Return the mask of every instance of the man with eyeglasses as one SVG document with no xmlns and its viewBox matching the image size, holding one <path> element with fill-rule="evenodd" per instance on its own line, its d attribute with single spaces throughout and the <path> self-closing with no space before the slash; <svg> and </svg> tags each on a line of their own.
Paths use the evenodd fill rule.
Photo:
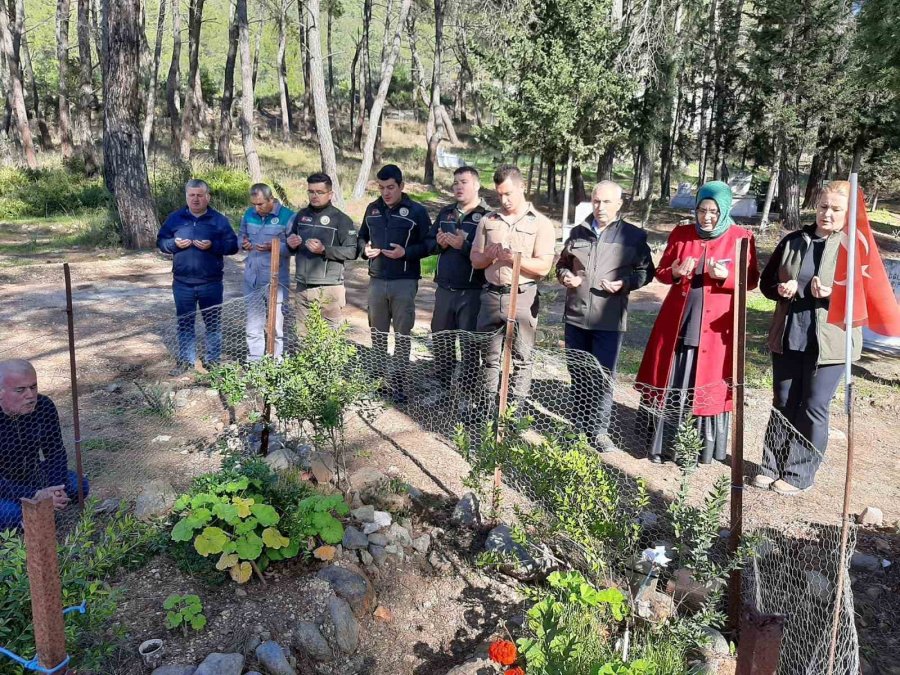
<svg viewBox="0 0 900 675">
<path fill-rule="evenodd" d="M 607 452 L 616 450 L 617 446 L 609 434 L 609 425 L 612 414 L 612 384 L 627 322 L 628 293 L 649 283 L 655 272 L 645 231 L 619 218 L 622 205 L 622 188 L 613 181 L 602 181 L 596 185 L 592 194 L 593 212 L 580 224 L 573 228 L 557 262 L 556 271 L 559 282 L 566 288 L 565 316 L 565 344 L 574 400 L 573 421 L 577 430 L 585 435 L 598 451 Z"/>
<path fill-rule="evenodd" d="M 292 221 L 287 242 L 289 249 L 296 254 L 296 291 L 295 308 L 298 331 L 302 332 L 309 308 L 314 301 L 319 303 L 325 319 L 337 326 L 344 320 L 342 310 L 346 303 L 346 294 L 344 284 L 344 263 L 358 257 L 357 230 L 351 218 L 332 204 L 333 192 L 333 181 L 326 173 L 314 173 L 307 178 L 309 204 L 295 215 Z"/>
<path fill-rule="evenodd" d="M 244 289 L 247 307 L 246 337 L 248 348 L 248 360 L 252 362 L 261 359 L 265 351 L 265 331 L 267 316 L 268 293 L 260 290 L 269 284 L 273 241 L 278 238 L 280 254 L 275 330 L 274 355 L 276 359 L 281 359 L 283 348 L 283 308 L 289 282 L 289 258 L 286 239 L 293 211 L 281 204 L 267 184 L 259 183 L 251 186 L 249 191 L 251 206 L 242 217 L 239 233 L 242 249 L 248 253 L 245 260 Z"/>
</svg>

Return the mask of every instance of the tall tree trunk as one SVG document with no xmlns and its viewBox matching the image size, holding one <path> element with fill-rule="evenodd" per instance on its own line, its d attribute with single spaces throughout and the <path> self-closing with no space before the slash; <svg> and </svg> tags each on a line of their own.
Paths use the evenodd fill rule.
<svg viewBox="0 0 900 675">
<path fill-rule="evenodd" d="M 92 121 L 93 97 L 93 82 L 92 55 L 90 43 L 91 34 L 90 21 L 90 0 L 78 0 L 77 11 L 77 29 L 79 60 L 79 104 L 77 108 L 78 112 L 79 144 L 79 154 L 83 162 L 87 173 L 92 176 L 100 172 L 93 138 Z"/>
<path fill-rule="evenodd" d="M 8 14 L 4 7 L 0 6 L 0 48 L 3 52 L 8 74 L 11 91 L 12 114 L 18 135 L 18 139 L 28 168 L 37 168 L 37 161 L 31 131 L 29 126 L 24 91 L 21 78 L 21 68 L 13 47 L 13 38 Z"/>
<path fill-rule="evenodd" d="M 781 208 L 781 213 L 783 228 L 790 230 L 796 230 L 800 228 L 799 174 L 798 161 L 797 157 L 789 157 L 787 149 L 782 145 L 778 179 L 779 197 Z"/>
<path fill-rule="evenodd" d="M 320 15 L 320 0 L 306 0 L 308 16 L 308 43 L 310 55 L 310 80 L 312 88 L 316 128 L 323 171 L 332 178 L 335 197 L 335 202 L 339 207 L 343 207 L 343 198 L 339 181 L 338 170 L 329 117 L 329 109 L 325 83 L 324 66 L 321 50 L 321 39 L 319 27 Z"/>
<path fill-rule="evenodd" d="M 140 90 L 139 83 L 141 22 L 139 7 L 131 0 L 103 0 L 103 37 L 104 141 L 104 171 L 106 186 L 115 198 L 124 244 L 131 249 L 149 247 L 154 244 L 159 225 L 149 183 L 140 127 Z"/>
<path fill-rule="evenodd" d="M 282 134 L 285 141 L 289 141 L 292 128 L 290 111 L 285 58 L 286 48 L 287 28 L 286 3 L 282 1 L 280 8 L 278 25 L 279 29 L 279 37 L 276 61 L 276 67 L 278 75 L 280 107 L 281 116 Z"/>
<path fill-rule="evenodd" d="M 651 198 L 652 192 L 652 180 L 654 164 L 654 156 L 655 144 L 652 140 L 646 139 L 641 141 L 636 153 L 637 165 L 634 176 L 632 191 L 634 200 L 641 201 Z"/>
<path fill-rule="evenodd" d="M 609 144 L 600 156 L 598 160 L 597 175 L 597 181 L 612 180 L 612 175 L 615 159 L 615 153 L 616 149 L 614 144 Z"/>
<path fill-rule="evenodd" d="M 433 0 L 435 25 L 435 40 L 429 115 L 430 125 L 426 125 L 426 140 L 427 146 L 424 171 L 424 182 L 428 185 L 434 185 L 435 179 L 435 164 L 439 145 L 444 136 L 444 129 L 443 118 L 440 113 L 441 109 L 440 91 L 444 12 L 444 5 L 442 0 Z"/>
<path fill-rule="evenodd" d="M 548 161 L 547 166 L 547 195 L 548 201 L 554 204 L 558 203 L 558 191 L 556 183 L 556 166 L 555 161 Z"/>
<path fill-rule="evenodd" d="M 68 38 L 70 14 L 70 0 L 58 0 L 57 5 L 56 39 L 59 83 L 57 100 L 61 151 L 63 157 L 66 161 L 73 156 L 73 146 L 69 106 L 68 77 L 68 56 L 69 42 Z"/>
<path fill-rule="evenodd" d="M 252 182 L 261 182 L 262 176 L 260 163 L 255 144 L 254 133 L 254 91 L 252 65 L 250 52 L 249 26 L 247 0 L 237 0 L 236 13 L 239 30 L 239 48 L 241 60 L 242 91 L 241 98 L 241 130 L 245 155 Z"/>
<path fill-rule="evenodd" d="M 539 196 L 540 192 L 541 184 L 543 176 L 543 155 L 539 155 L 539 160 L 537 172 L 537 182 L 534 193 L 535 197 Z"/>
<path fill-rule="evenodd" d="M 572 180 L 573 201 L 576 207 L 579 204 L 588 201 L 588 197 L 583 174 L 579 165 L 574 165 L 572 171 Z"/>
<path fill-rule="evenodd" d="M 180 151 L 181 99 L 181 88 L 180 65 L 182 41 L 181 36 L 182 24 L 181 17 L 180 0 L 172 0 L 172 21 L 173 47 L 170 65 L 167 78 L 166 99 L 171 135 L 171 143 L 173 150 Z"/>
<path fill-rule="evenodd" d="M 217 162 L 224 165 L 228 165 L 232 162 L 231 147 L 232 109 L 234 94 L 234 75 L 236 58 L 238 46 L 238 39 L 239 29 L 235 11 L 234 4 L 230 4 L 230 10 L 228 44 L 225 66 L 223 93 L 220 103 L 220 116 L 219 133 L 217 147 Z"/>
<path fill-rule="evenodd" d="M 32 63 L 27 33 L 25 29 L 25 0 L 15 0 L 15 33 L 18 37 L 16 48 L 16 57 L 19 58 L 23 88 L 30 92 L 31 110 L 31 116 L 38 128 L 38 139 L 41 148 L 45 150 L 53 149 L 49 129 L 41 111 L 39 92 Z M 26 92 L 26 113 L 28 112 L 27 105 L 28 96 Z"/>
<path fill-rule="evenodd" d="M 383 109 L 392 77 L 394 68 L 400 49 L 402 34 L 412 0 L 402 0 L 398 19 L 394 33 L 392 45 L 382 68 L 381 81 L 369 115 L 368 131 L 358 178 L 353 191 L 353 198 L 358 199 L 364 195 L 373 161 L 375 143 Z"/>
<path fill-rule="evenodd" d="M 150 84 L 147 98 L 146 113 L 142 135 L 145 157 L 149 157 L 155 123 L 156 111 L 156 98 L 158 87 L 158 81 L 165 22 L 167 0 L 160 0 L 158 8 L 157 29 L 154 48 Z"/>
<path fill-rule="evenodd" d="M 257 81 L 262 32 L 262 26 L 257 31 L 255 36 L 253 57 L 252 64 L 252 81 L 254 93 Z"/>
<path fill-rule="evenodd" d="M 193 137 L 195 108 L 198 104 L 197 95 L 199 72 L 199 48 L 203 9 L 205 0 L 190 0 L 189 7 L 189 75 L 181 124 L 180 151 L 180 157 L 183 162 L 190 162 Z"/>
<path fill-rule="evenodd" d="M 330 100 L 333 96 L 334 82 L 333 51 L 332 43 L 333 27 L 334 2 L 329 2 L 327 8 L 327 39 L 326 43 L 328 71 L 328 96 Z"/>
<path fill-rule="evenodd" d="M 825 161 L 824 152 L 816 152 L 812 159 L 811 166 L 802 204 L 803 209 L 809 208 L 818 201 L 818 196 L 822 186 L 823 176 L 823 172 L 825 165 Z"/>
<path fill-rule="evenodd" d="M 353 58 L 351 62 L 350 73 L 350 96 L 349 125 L 349 130 L 352 135 L 355 128 L 356 98 L 359 93 L 357 89 L 357 78 L 356 73 L 362 44 L 361 39 L 358 39 L 355 49 Z"/>
<path fill-rule="evenodd" d="M 371 81 L 371 73 L 369 65 L 370 32 L 372 17 L 372 0 L 364 0 L 363 9 L 363 27 L 359 84 L 361 89 L 358 124 L 354 132 L 353 149 L 361 150 L 366 117 L 372 106 Z"/>
</svg>

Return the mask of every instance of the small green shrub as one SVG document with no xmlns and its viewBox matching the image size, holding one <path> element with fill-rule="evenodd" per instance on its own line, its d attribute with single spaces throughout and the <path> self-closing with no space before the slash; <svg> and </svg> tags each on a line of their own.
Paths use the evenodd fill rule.
<svg viewBox="0 0 900 675">
<path fill-rule="evenodd" d="M 188 626 L 196 631 L 200 631 L 207 625 L 207 619 L 203 613 L 203 607 L 199 596 L 193 594 L 183 595 L 172 594 L 167 597 L 163 604 L 163 608 L 167 610 L 165 619 L 166 627 L 172 630 L 179 628 L 179 626 L 186 635 Z"/>
<path fill-rule="evenodd" d="M 142 523 L 129 514 L 125 504 L 117 513 L 102 517 L 95 514 L 96 500 L 87 500 L 84 511 L 74 528 L 59 542 L 58 551 L 63 606 L 68 607 L 87 602 L 87 613 L 69 613 L 65 619 L 67 649 L 80 670 L 87 672 L 109 672 L 104 663 L 118 648 L 124 638 L 124 627 L 115 628 L 112 623 L 120 593 L 111 589 L 108 582 L 112 575 L 124 570 L 137 568 L 158 550 L 159 536 L 156 528 Z M 22 535 L 14 531 L 0 532 L 0 627 L 0 645 L 29 659 L 35 652 L 31 609 L 31 595 L 26 569 L 26 554 Z M 0 663 L 0 672 L 4 675 L 23 672 L 4 658 Z"/>
<path fill-rule="evenodd" d="M 100 177 L 89 177 L 81 171 L 64 167 L 57 167 L 34 169 L 17 169 L 9 167 L 0 169 L 0 217 L 9 219 L 14 218 L 43 217 L 59 214 L 67 214 L 84 209 L 107 207 L 112 200 Z"/>
</svg>

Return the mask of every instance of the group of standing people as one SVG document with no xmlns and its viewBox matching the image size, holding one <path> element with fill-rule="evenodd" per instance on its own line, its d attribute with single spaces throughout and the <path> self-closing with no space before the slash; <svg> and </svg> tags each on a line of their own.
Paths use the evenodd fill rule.
<svg viewBox="0 0 900 675">
<path fill-rule="evenodd" d="M 295 260 L 295 307 L 299 324 L 313 302 L 319 302 L 328 321 L 341 322 L 346 301 L 343 263 L 361 256 L 368 261 L 368 318 L 376 354 L 381 354 L 384 394 L 400 404 L 407 402 L 406 376 L 422 259 L 437 254 L 435 300 L 431 322 L 436 380 L 449 391 L 457 368 L 480 372 L 482 403 L 498 393 L 504 333 L 512 293 L 517 291 L 510 392 L 513 401 L 524 399 L 529 393 L 540 297 L 537 283 L 553 269 L 556 234 L 553 224 L 527 200 L 521 172 L 513 165 L 500 165 L 492 177 L 500 207 L 492 211 L 481 198 L 479 171 L 469 166 L 454 171 L 453 201 L 432 222 L 425 208 L 405 194 L 402 169 L 389 163 L 376 173 L 380 197 L 367 206 L 358 231 L 351 218 L 334 206 L 331 178 L 321 173 L 308 177 L 309 205 L 295 213 L 277 201 L 268 185 L 255 184 L 237 236 L 224 216 L 209 207 L 209 187 L 196 179 L 186 185 L 187 206 L 171 215 L 159 232 L 158 248 L 173 255 L 173 290 L 178 318 L 178 362 L 173 375 L 192 369 L 195 359 L 194 312 L 199 307 L 207 328 L 205 365 L 217 364 L 221 355 L 222 257 L 247 250 L 244 290 L 248 296 L 268 283 L 272 240 L 281 240 L 278 304 L 287 303 L 291 259 Z M 699 461 L 726 460 L 732 403 L 731 371 L 736 242 L 748 239 L 748 291 L 761 284 L 754 236 L 731 219 L 732 192 L 724 182 L 705 183 L 697 193 L 695 222 L 675 227 L 656 265 L 644 230 L 621 219 L 622 187 L 604 180 L 592 190 L 592 214 L 572 229 L 555 264 L 556 279 L 565 289 L 565 341 L 573 395 L 572 425 L 600 452 L 618 450 L 609 425 L 614 416 L 613 383 L 628 318 L 629 294 L 656 279 L 669 287 L 644 351 L 636 382 L 642 400 L 640 422 L 648 457 L 654 464 L 672 460 L 675 438 L 689 419 L 700 435 Z M 841 231 L 846 223 L 850 184 L 833 181 L 821 193 L 815 225 L 788 235 L 778 246 L 761 276 L 762 293 L 778 302 L 768 343 L 773 355 L 774 409 L 767 433 L 764 461 L 752 485 L 790 496 L 810 488 L 827 444 L 828 409 L 841 375 L 843 329 L 826 321 Z M 261 301 L 247 308 L 248 359 L 262 358 L 266 307 Z M 275 356 L 283 352 L 283 311 L 278 310 Z M 519 286 L 512 288 L 515 256 L 520 256 Z M 389 355 L 388 333 L 395 333 L 394 355 Z M 862 341 L 853 334 L 857 356 Z"/>
</svg>

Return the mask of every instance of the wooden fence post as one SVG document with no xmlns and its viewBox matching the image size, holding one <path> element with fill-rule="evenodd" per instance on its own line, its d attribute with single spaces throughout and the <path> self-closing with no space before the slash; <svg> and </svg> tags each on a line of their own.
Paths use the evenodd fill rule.
<svg viewBox="0 0 900 675">
<path fill-rule="evenodd" d="M 278 295 L 280 290 L 279 281 L 280 255 L 280 237 L 273 237 L 271 245 L 271 251 L 270 274 L 267 313 L 266 336 L 266 355 L 274 356 L 276 333 L 276 324 L 278 308 Z M 270 433 L 271 405 L 267 400 L 264 405 L 263 418 L 263 426 L 261 437 L 260 454 L 264 456 L 268 454 L 269 439 Z"/>
</svg>

